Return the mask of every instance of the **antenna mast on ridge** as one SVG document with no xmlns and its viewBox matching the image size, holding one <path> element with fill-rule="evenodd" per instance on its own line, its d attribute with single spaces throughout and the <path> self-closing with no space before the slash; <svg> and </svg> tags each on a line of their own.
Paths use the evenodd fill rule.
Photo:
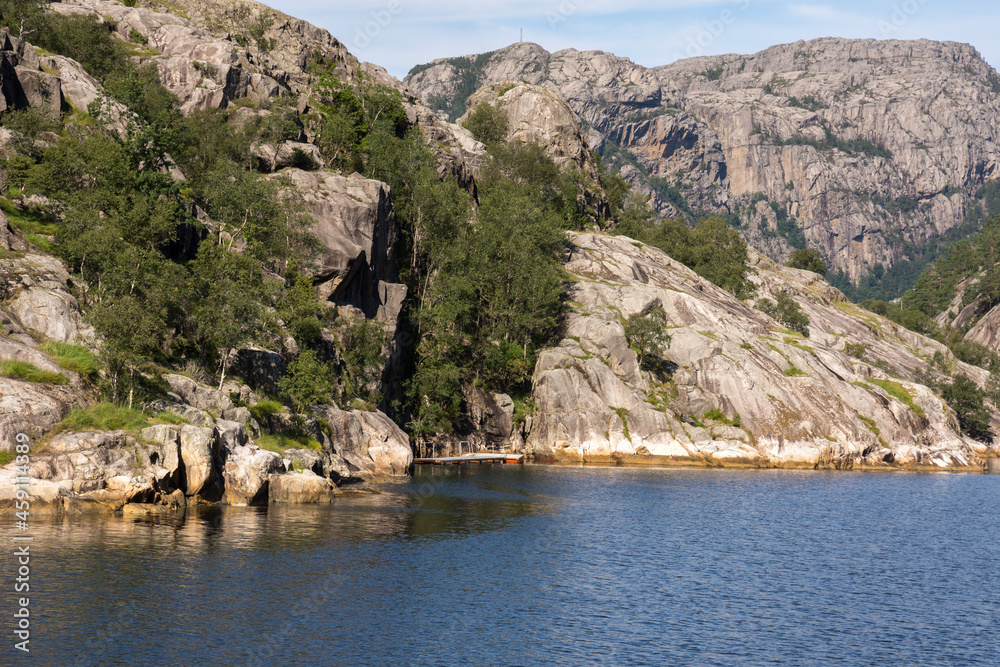
<svg viewBox="0 0 1000 667">
<path fill-rule="evenodd" d="M 519 42 L 523 42 L 523 28 L 521 28 L 520 31 L 520 35 Z"/>
</svg>

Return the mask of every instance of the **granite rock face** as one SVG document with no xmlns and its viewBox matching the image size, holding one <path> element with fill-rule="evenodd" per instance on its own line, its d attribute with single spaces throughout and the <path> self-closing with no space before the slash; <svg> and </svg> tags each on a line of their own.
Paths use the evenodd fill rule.
<svg viewBox="0 0 1000 667">
<path fill-rule="evenodd" d="M 495 106 L 504 112 L 508 120 L 508 131 L 506 140 L 538 144 L 560 168 L 575 168 L 583 170 L 596 179 L 597 173 L 590 150 L 582 133 L 576 115 L 559 95 L 544 87 L 521 83 L 499 83 L 481 88 L 467 100 L 467 113 L 458 120 L 459 125 L 464 125 L 477 105 L 485 103 Z"/>
<path fill-rule="evenodd" d="M 7 300 L 4 309 L 25 328 L 51 339 L 63 342 L 76 342 L 81 338 L 92 338 L 93 328 L 82 322 L 77 300 L 69 291 L 70 276 L 62 262 L 51 256 L 33 253 L 18 257 L 0 260 L 0 296 Z"/>
<path fill-rule="evenodd" d="M 346 177 L 330 171 L 307 172 L 297 169 L 283 171 L 283 176 L 294 187 L 289 193 L 303 203 L 314 222 L 310 232 L 324 245 L 314 274 L 321 297 L 336 303 L 355 306 L 373 318 L 382 304 L 379 295 L 379 283 L 393 283 L 397 280 L 395 264 L 395 214 L 389 187 L 382 182 L 363 178 L 356 174 Z"/>
<path fill-rule="evenodd" d="M 960 435 L 954 413 L 917 378 L 918 374 L 934 372 L 925 361 L 937 352 L 949 356 L 945 347 L 853 305 L 815 273 L 781 267 L 757 255 L 755 279 L 762 299 L 786 290 L 811 320 L 809 338 L 790 333 L 777 322 L 704 280 L 660 251 L 627 238 L 573 232 L 573 250 L 565 268 L 573 275 L 568 297 L 573 305 L 561 343 L 540 353 L 534 376 L 534 397 L 538 412 L 529 418 L 526 451 L 539 455 L 572 459 L 721 466 L 830 467 L 978 467 L 995 450 Z M 641 368 L 624 335 L 623 319 L 658 305 L 666 311 L 672 339 L 666 354 L 671 373 L 659 374 Z M 962 372 L 983 383 L 987 372 L 955 362 Z"/>
<path fill-rule="evenodd" d="M 380 477 L 407 474 L 412 467 L 413 455 L 408 436 L 390 419 L 383 413 L 376 411 L 342 410 L 333 406 L 317 406 L 316 411 L 328 422 L 330 429 L 330 440 L 333 452 L 345 462 L 353 474 L 366 477 Z"/>
<path fill-rule="evenodd" d="M 271 476 L 269 482 L 270 486 L 269 497 L 269 503 L 312 504 L 328 504 L 333 502 L 336 495 L 336 488 L 330 480 L 320 476 L 309 470 L 303 470 L 290 473 Z"/>
<path fill-rule="evenodd" d="M 650 69 L 609 53 L 568 49 L 551 54 L 535 44 L 521 43 L 494 52 L 480 71 L 478 86 L 522 80 L 557 92 L 590 128 L 589 140 L 595 148 L 613 143 L 630 152 L 639 165 L 625 164 L 621 173 L 643 191 L 663 215 L 676 215 L 681 212 L 649 178 L 655 175 L 678 189 L 691 209 L 739 215 L 748 240 L 774 259 L 784 259 L 792 236 L 777 225 L 792 218 L 810 247 L 822 250 L 829 265 L 856 280 L 877 264 L 887 267 L 904 258 L 904 243 L 921 245 L 962 223 L 976 201 L 976 189 L 999 176 L 1000 78 L 971 46 L 952 42 L 822 39 L 772 47 L 755 54 L 693 58 Z M 425 100 L 456 97 L 462 77 L 450 59 L 440 59 L 405 80 Z"/>
</svg>

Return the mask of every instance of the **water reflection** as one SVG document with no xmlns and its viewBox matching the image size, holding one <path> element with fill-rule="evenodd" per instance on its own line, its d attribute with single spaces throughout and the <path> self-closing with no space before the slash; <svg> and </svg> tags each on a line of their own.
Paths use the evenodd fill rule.
<svg viewBox="0 0 1000 667">
<path fill-rule="evenodd" d="M 998 477 L 977 475 L 885 475 L 775 471 L 726 471 L 476 466 L 419 468 L 412 480 L 385 487 L 379 495 L 339 499 L 333 506 L 199 507 L 177 515 L 133 517 L 77 517 L 33 523 L 33 613 L 38 613 L 31 665 L 204 665 L 699 664 L 880 664 L 995 664 L 1000 603 L 982 583 L 1000 577 L 1000 515 L 985 510 L 1000 501 Z"/>
</svg>

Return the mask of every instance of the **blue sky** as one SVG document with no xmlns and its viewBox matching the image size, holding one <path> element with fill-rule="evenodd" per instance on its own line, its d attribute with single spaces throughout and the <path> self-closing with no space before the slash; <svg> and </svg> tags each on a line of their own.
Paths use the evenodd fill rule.
<svg viewBox="0 0 1000 667">
<path fill-rule="evenodd" d="M 687 56 L 755 52 L 772 45 L 825 36 L 948 40 L 972 43 L 995 68 L 1000 64 L 1000 4 L 986 1 L 910 0 L 849 0 L 838 2 L 755 0 L 522 0 L 470 2 L 466 0 L 356 0 L 350 1 L 268 0 L 269 5 L 331 31 L 360 59 L 380 65 L 402 79 L 412 66 L 437 58 L 489 51 L 517 41 L 522 28 L 525 41 L 537 42 L 550 51 L 566 48 L 605 50 L 647 66 L 662 65 Z"/>
</svg>

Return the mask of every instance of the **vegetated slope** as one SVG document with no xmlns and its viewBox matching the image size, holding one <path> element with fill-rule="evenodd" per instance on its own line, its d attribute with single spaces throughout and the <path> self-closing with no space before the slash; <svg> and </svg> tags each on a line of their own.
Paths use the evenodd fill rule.
<svg viewBox="0 0 1000 667">
<path fill-rule="evenodd" d="M 914 282 L 922 266 L 954 238 L 963 236 L 983 222 L 978 194 L 982 185 L 997 177 L 997 122 L 1000 117 L 1000 78 L 971 46 L 948 42 L 851 40 L 828 38 L 771 47 L 756 54 L 694 58 L 650 69 L 605 52 L 566 50 L 551 54 L 535 44 L 521 43 L 484 55 L 442 59 L 414 68 L 405 82 L 426 101 L 444 109 L 460 109 L 472 75 L 479 85 L 521 80 L 558 90 L 590 131 L 590 144 L 603 153 L 606 162 L 641 189 L 663 215 L 714 213 L 726 215 L 755 247 L 775 259 L 783 259 L 790 249 L 805 245 L 822 251 L 838 284 L 853 293 L 848 282 L 868 287 L 855 296 L 897 296 Z"/>
<path fill-rule="evenodd" d="M 558 326 L 563 278 L 557 264 L 563 229 L 595 221 L 608 212 L 587 203 L 600 188 L 562 170 L 537 144 L 502 146 L 490 154 L 466 130 L 442 122 L 378 67 L 360 64 L 329 34 L 255 3 L 138 4 L 83 0 L 53 5 L 27 18 L 46 48 L 9 37 L 5 56 L 19 67 L 9 91 L 28 90 L 6 99 L 4 168 L 10 197 L 3 202 L 19 232 L 6 230 L 15 253 L 40 248 L 61 257 L 72 275 L 73 296 L 62 286 L 63 311 L 44 313 L 37 295 L 12 301 L 11 322 L 44 335 L 71 328 L 71 316 L 94 324 L 88 343 L 99 355 L 93 390 L 108 401 L 149 408 L 169 392 L 158 378 L 178 368 L 223 390 L 248 382 L 259 425 L 274 435 L 324 439 L 315 431 L 267 415 L 297 413 L 305 425 L 325 403 L 370 410 L 381 406 L 422 438 L 452 432 L 472 391 L 526 394 L 536 352 Z M 29 428 L 40 435 L 68 411 Z M 467 157 L 475 158 L 482 169 L 477 184 Z M 498 401 L 512 414 L 514 403 L 506 396 Z"/>
</svg>

